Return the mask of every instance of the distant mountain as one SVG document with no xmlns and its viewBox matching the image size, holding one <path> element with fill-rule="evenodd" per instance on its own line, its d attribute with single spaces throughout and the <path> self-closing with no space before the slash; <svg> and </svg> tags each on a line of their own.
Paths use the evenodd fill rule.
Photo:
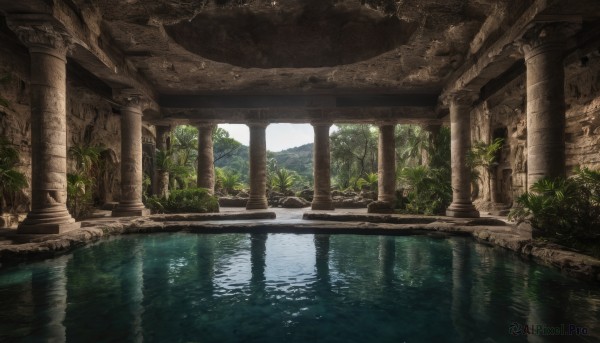
<svg viewBox="0 0 600 343">
<path fill-rule="evenodd" d="M 312 180 L 313 143 L 303 145 L 278 152 L 268 152 L 267 159 L 274 158 L 277 162 L 278 168 L 285 168 L 296 172 L 301 176 L 308 180 Z M 248 176 L 249 146 L 243 145 L 231 154 L 214 163 L 216 167 L 224 168 L 228 168 L 239 172 L 243 180 L 246 181 Z"/>
<path fill-rule="evenodd" d="M 298 147 L 292 148 L 278 152 L 270 152 L 269 157 L 275 158 L 279 167 L 295 171 L 300 175 L 308 179 L 312 179 L 313 153 L 313 143 L 309 143 Z"/>
</svg>

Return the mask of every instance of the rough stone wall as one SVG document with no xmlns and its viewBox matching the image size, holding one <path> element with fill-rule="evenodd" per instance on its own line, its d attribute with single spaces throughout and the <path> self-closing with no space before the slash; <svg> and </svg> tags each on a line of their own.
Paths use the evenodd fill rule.
<svg viewBox="0 0 600 343">
<path fill-rule="evenodd" d="M 526 140 L 527 134 L 525 104 L 526 95 L 525 86 L 525 76 L 523 75 L 512 81 L 508 85 L 485 101 L 476 105 L 471 114 L 472 142 L 481 141 L 489 143 L 501 129 L 506 128 L 505 147 L 501 154 L 501 159 L 495 175 L 500 196 L 497 200 L 507 205 L 511 205 L 515 198 L 527 190 L 527 153 Z M 568 63 L 565 70 L 566 126 L 566 155 L 567 173 L 571 174 L 576 167 L 587 167 L 596 170 L 600 170 L 600 51 L 596 51 L 575 62 Z M 479 192 L 473 196 L 478 209 L 485 211 L 491 208 L 490 202 L 491 198 L 487 179 L 484 172 L 480 171 L 483 177 L 479 184 Z"/>
<path fill-rule="evenodd" d="M 110 174 L 98 181 L 107 189 L 108 194 L 99 201 L 110 201 L 118 198 L 119 190 L 120 169 L 118 165 L 120 158 L 120 125 L 119 116 L 113 113 L 113 109 L 109 103 L 86 88 L 82 88 L 68 80 L 67 91 L 67 145 L 86 144 L 101 146 L 109 150 L 103 158 L 111 160 L 116 164 L 110 170 Z M 0 27 L 0 61 L 0 78 L 6 75 L 10 76 L 9 81 L 0 85 L 0 96 L 8 101 L 9 105 L 5 106 L 0 105 L 0 136 L 10 142 L 19 150 L 21 160 L 18 166 L 18 170 L 26 174 L 29 181 L 31 180 L 31 139 L 30 128 L 31 124 L 29 99 L 29 56 L 27 50 L 17 43 L 14 36 L 4 28 Z M 18 208 L 19 212 L 28 212 L 31 196 L 31 190 L 27 189 L 21 194 Z M 69 166 L 69 172 L 73 172 L 75 165 L 71 160 Z"/>
<path fill-rule="evenodd" d="M 600 51 L 598 50 L 566 68 L 565 90 L 567 108 L 566 139 L 566 153 L 567 173 L 571 173 L 576 166 L 587 167 L 596 170 L 600 169 Z"/>
</svg>

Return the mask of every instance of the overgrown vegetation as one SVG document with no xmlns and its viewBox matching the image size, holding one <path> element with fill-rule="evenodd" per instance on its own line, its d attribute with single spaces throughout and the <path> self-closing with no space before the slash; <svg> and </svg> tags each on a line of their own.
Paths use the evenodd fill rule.
<svg viewBox="0 0 600 343">
<path fill-rule="evenodd" d="M 428 137 L 421 138 L 428 140 L 428 143 L 422 143 L 426 152 L 429 157 L 429 165 L 411 165 L 400 168 L 399 180 L 401 185 L 405 187 L 406 199 L 402 201 L 399 200 L 400 210 L 404 212 L 429 215 L 442 214 L 451 202 L 452 198 L 450 161 L 450 132 L 448 128 L 442 127 L 433 140 Z M 414 153 L 411 158 L 416 158 Z"/>
<path fill-rule="evenodd" d="M 522 222 L 529 222 L 539 236 L 559 244 L 583 250 L 600 258 L 600 172 L 584 168 L 576 170 L 574 175 L 566 179 L 561 178 L 553 180 L 547 179 L 541 179 L 534 184 L 529 191 L 520 196 L 516 201 L 516 205 L 509 215 L 510 219 Z"/>
<path fill-rule="evenodd" d="M 27 187 L 28 183 L 25 175 L 16 169 L 20 159 L 18 150 L 7 141 L 3 139 L 0 139 L 0 213 L 4 213 L 7 208 L 10 213 L 15 213 L 17 208 L 18 198 L 21 190 Z"/>
<path fill-rule="evenodd" d="M 207 189 L 199 188 L 187 188 L 189 189 L 174 190 L 170 192 L 169 196 L 161 197 L 153 196 L 148 198 L 145 205 L 154 213 L 200 213 L 219 212 L 218 199 L 210 194 Z"/>
<path fill-rule="evenodd" d="M 75 172 L 67 174 L 67 207 L 72 216 L 77 219 L 83 218 L 89 215 L 93 210 L 94 201 L 93 200 L 93 194 L 97 192 L 99 173 L 102 169 L 100 156 L 104 148 L 97 146 L 75 145 L 68 148 L 68 154 L 69 158 L 75 161 Z"/>
<path fill-rule="evenodd" d="M 491 184 L 493 170 L 498 165 L 498 153 L 502 148 L 504 140 L 500 138 L 496 138 L 489 144 L 479 141 L 474 143 L 467 155 L 467 164 L 471 169 L 471 178 L 472 186 L 475 191 L 475 195 L 479 193 L 478 182 L 481 179 L 477 168 L 482 168 L 485 172 L 488 185 L 488 190 L 490 190 L 488 194 L 489 198 L 488 201 L 492 201 L 491 197 L 492 183 Z"/>
</svg>

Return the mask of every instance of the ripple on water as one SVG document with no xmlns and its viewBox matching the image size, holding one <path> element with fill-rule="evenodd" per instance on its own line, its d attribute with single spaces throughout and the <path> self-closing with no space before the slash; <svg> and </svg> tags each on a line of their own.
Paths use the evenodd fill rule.
<svg viewBox="0 0 600 343">
<path fill-rule="evenodd" d="M 54 260 L 3 270 L 0 274 L 0 340 L 114 341 L 185 342 L 304 342 L 317 340 L 321 342 L 482 341 L 507 342 L 528 340 L 526 336 L 514 337 L 507 334 L 512 322 L 527 324 L 573 324 L 586 327 L 592 336 L 587 341 L 599 340 L 600 292 L 597 286 L 568 279 L 551 269 L 526 263 L 512 253 L 475 243 L 466 238 L 432 239 L 425 237 L 388 237 L 341 235 L 245 234 L 200 235 L 179 233 L 122 237 L 81 249 Z M 568 336 L 569 342 L 584 341 L 581 336 Z M 541 341 L 554 341 L 557 337 L 535 337 Z"/>
</svg>

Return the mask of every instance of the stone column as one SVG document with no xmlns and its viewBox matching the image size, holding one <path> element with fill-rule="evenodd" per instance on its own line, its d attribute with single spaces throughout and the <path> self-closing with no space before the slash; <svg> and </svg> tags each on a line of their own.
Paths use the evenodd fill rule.
<svg viewBox="0 0 600 343">
<path fill-rule="evenodd" d="M 255 209 L 268 209 L 268 204 L 266 194 L 266 139 L 265 135 L 266 131 L 267 123 L 253 123 L 248 124 L 250 131 L 250 150 L 249 154 L 250 164 L 250 197 L 247 203 L 246 209 L 250 210 Z"/>
<path fill-rule="evenodd" d="M 565 110 L 564 87 L 564 32 L 569 29 L 566 25 L 554 24 L 546 24 L 535 27 L 525 35 L 522 46 L 526 64 L 527 108 L 527 162 L 528 188 L 541 178 L 565 177 Z"/>
<path fill-rule="evenodd" d="M 390 207 L 387 212 L 392 211 L 395 204 L 396 172 L 395 171 L 396 158 L 395 151 L 395 134 L 394 136 L 395 125 L 391 124 L 384 124 L 379 126 L 378 160 L 378 202 L 382 203 L 383 206 L 378 206 L 376 212 L 380 212 L 384 210 L 384 206 Z"/>
<path fill-rule="evenodd" d="M 212 124 L 199 124 L 197 127 L 199 132 L 198 145 L 198 157 L 197 180 L 197 186 L 200 188 L 205 188 L 209 190 L 210 194 L 214 194 L 215 179 L 214 168 L 213 142 L 212 135 L 216 125 Z"/>
<path fill-rule="evenodd" d="M 161 169 L 161 166 L 157 165 L 155 169 L 153 193 L 158 196 L 167 196 L 169 191 L 169 172 Z M 164 153 L 168 152 L 169 148 L 169 137 L 171 130 L 171 126 L 156 126 L 156 149 Z"/>
<path fill-rule="evenodd" d="M 149 211 L 142 202 L 143 185 L 142 154 L 142 120 L 141 97 L 138 95 L 132 95 L 125 98 L 125 104 L 121 109 L 121 194 L 119 203 L 112 213 L 112 217 L 141 216 L 148 215 Z"/>
<path fill-rule="evenodd" d="M 32 186 L 32 208 L 26 218 L 18 228 L 18 233 L 56 234 L 79 228 L 81 223 L 76 223 L 67 210 L 67 145 L 66 80 L 66 56 L 70 39 L 65 33 L 47 23 L 28 23 L 13 21 L 8 24 L 29 49 L 31 61 L 31 87 L 30 92 L 31 106 Z"/>
<path fill-rule="evenodd" d="M 332 124 L 327 122 L 316 122 L 312 123 L 314 130 L 313 165 L 314 187 L 314 194 L 312 204 L 311 206 L 312 210 L 334 210 L 331 192 L 330 161 L 330 148 L 329 131 Z"/>
<path fill-rule="evenodd" d="M 451 141 L 451 164 L 453 197 L 453 201 L 446 211 L 446 215 L 451 217 L 468 218 L 474 218 L 479 217 L 479 213 L 472 204 L 471 197 L 471 189 L 470 170 L 466 163 L 467 154 L 471 147 L 470 126 L 470 116 L 473 100 L 473 96 L 468 93 L 459 93 L 453 95 L 450 100 Z"/>
</svg>

